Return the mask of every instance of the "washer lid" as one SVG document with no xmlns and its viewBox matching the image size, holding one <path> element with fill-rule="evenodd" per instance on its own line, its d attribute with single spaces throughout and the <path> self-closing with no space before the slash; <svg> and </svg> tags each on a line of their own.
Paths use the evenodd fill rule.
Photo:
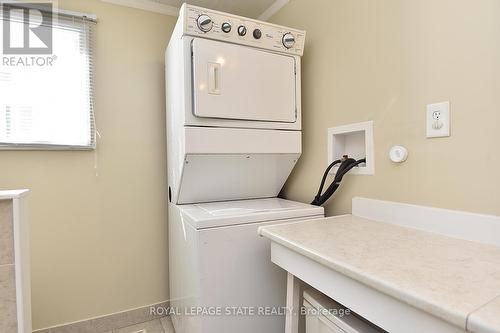
<svg viewBox="0 0 500 333">
<path fill-rule="evenodd" d="M 186 205 L 178 205 L 184 220 L 197 229 L 216 227 L 239 224 L 243 224 L 281 220 L 298 218 L 303 217 L 324 217 L 324 208 L 302 203 L 276 198 L 268 198 L 266 199 L 259 199 L 232 201 L 206 203 Z"/>
</svg>

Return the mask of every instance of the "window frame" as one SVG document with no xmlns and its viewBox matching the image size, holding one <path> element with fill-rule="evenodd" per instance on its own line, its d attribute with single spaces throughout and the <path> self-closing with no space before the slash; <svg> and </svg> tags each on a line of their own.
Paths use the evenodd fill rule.
<svg viewBox="0 0 500 333">
<path fill-rule="evenodd" d="M 88 28 L 89 35 L 88 45 L 89 63 L 88 67 L 89 77 L 89 105 L 90 137 L 90 143 L 87 145 L 80 145 L 49 143 L 12 143 L 0 141 L 0 151 L 27 151 L 31 150 L 36 151 L 92 151 L 96 149 L 98 132 L 97 131 L 95 117 L 94 74 L 94 67 L 92 62 L 93 58 L 92 54 L 94 50 L 93 28 Z M 97 16 L 94 14 L 84 13 L 65 10 L 54 7 L 51 13 L 54 17 L 57 23 L 60 16 L 65 19 L 71 18 L 86 21 L 86 24 L 97 24 Z M 8 3 L 17 7 L 31 8 L 29 5 L 21 3 Z M 53 29 L 61 28 L 61 25 L 55 24 L 53 20 Z M 3 13 L 0 22 L 3 22 Z M 34 7 L 36 9 L 40 8 Z"/>
</svg>

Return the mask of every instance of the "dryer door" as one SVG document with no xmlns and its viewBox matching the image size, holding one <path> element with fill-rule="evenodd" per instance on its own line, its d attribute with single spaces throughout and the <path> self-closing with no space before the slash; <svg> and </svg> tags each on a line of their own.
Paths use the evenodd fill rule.
<svg viewBox="0 0 500 333">
<path fill-rule="evenodd" d="M 194 39 L 192 43 L 193 87 L 194 115 L 199 117 L 261 121 L 284 122 L 292 123 L 296 121 L 296 87 L 295 58 L 285 55 L 281 55 L 248 47 L 202 39 Z"/>
</svg>

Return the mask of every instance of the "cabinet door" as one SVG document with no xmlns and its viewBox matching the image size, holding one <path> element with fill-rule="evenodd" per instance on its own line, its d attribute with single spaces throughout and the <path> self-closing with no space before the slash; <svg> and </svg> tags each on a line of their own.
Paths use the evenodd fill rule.
<svg viewBox="0 0 500 333">
<path fill-rule="evenodd" d="M 316 333 L 347 333 L 341 329 L 323 316 L 319 316 L 317 317 L 318 321 L 318 332 Z"/>
<path fill-rule="evenodd" d="M 318 331 L 318 321 L 317 316 L 311 315 L 312 314 L 307 314 L 305 317 L 305 319 L 306 333 L 317 333 Z M 307 302 L 304 302 L 304 306 L 305 304 Z"/>
<path fill-rule="evenodd" d="M 306 325 L 306 333 L 347 333 L 341 329 L 325 317 L 313 311 L 314 307 L 310 305 L 311 304 L 304 300 L 304 306 L 308 309 L 307 313 L 305 317 Z"/>
<path fill-rule="evenodd" d="M 341 329 L 337 326 L 326 319 L 322 316 L 314 315 L 306 315 L 306 333 L 347 333 Z"/>
</svg>

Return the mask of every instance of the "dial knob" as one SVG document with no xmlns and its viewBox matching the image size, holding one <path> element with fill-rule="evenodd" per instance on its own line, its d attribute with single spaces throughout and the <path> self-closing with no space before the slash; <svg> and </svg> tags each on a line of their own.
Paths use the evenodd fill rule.
<svg viewBox="0 0 500 333">
<path fill-rule="evenodd" d="M 241 36 L 245 36 L 247 32 L 247 28 L 245 26 L 241 25 L 239 26 L 238 27 L 238 34 Z"/>
<path fill-rule="evenodd" d="M 255 29 L 253 32 L 253 37 L 256 39 L 260 39 L 262 35 L 262 33 L 260 29 Z"/>
<path fill-rule="evenodd" d="M 212 20 L 208 15 L 203 14 L 199 16 L 197 20 L 197 24 L 199 29 L 204 32 L 207 32 L 211 30 L 213 25 L 213 21 Z"/>
<path fill-rule="evenodd" d="M 224 22 L 221 27 L 222 31 L 226 33 L 229 33 L 231 30 L 231 24 L 227 22 Z"/>
<path fill-rule="evenodd" d="M 295 36 L 291 33 L 287 33 L 283 35 L 282 40 L 283 45 L 288 49 L 294 46 L 295 42 Z"/>
</svg>

